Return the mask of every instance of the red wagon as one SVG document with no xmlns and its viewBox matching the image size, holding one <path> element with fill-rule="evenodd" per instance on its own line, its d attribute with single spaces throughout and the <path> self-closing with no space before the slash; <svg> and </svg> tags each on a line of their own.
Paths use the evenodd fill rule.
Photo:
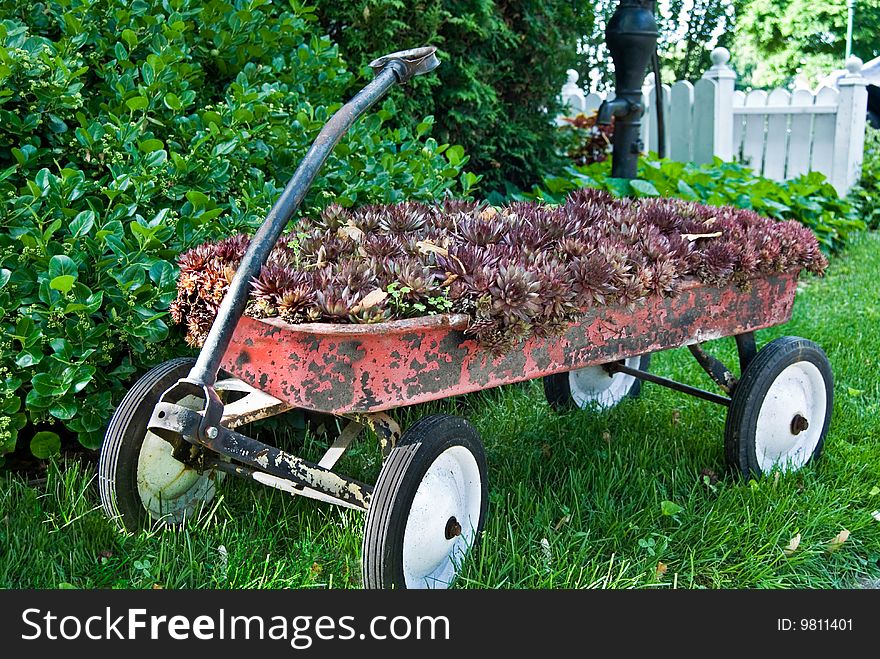
<svg viewBox="0 0 880 659">
<path fill-rule="evenodd" d="M 477 432 L 464 418 L 432 414 L 402 431 L 387 412 L 396 408 L 542 377 L 548 402 L 556 408 L 610 407 L 637 392 L 643 379 L 729 407 L 724 440 L 728 463 L 745 475 L 801 468 L 821 452 L 832 410 L 832 373 L 824 352 L 812 342 L 792 336 L 774 340 L 757 352 L 753 332 L 789 320 L 797 284 L 794 273 L 755 278 L 746 285 L 714 287 L 691 280 L 676 297 L 652 296 L 633 310 L 612 305 L 596 308 L 553 338 L 532 338 L 499 357 L 465 334 L 468 315 L 440 315 L 368 325 L 288 324 L 278 319 L 258 320 L 242 316 L 249 284 L 339 133 L 393 83 L 437 66 L 430 48 L 379 59 L 377 79 L 332 119 L 253 242 L 238 270 L 197 362 L 183 358 L 159 365 L 139 380 L 118 407 L 109 427 L 100 460 L 100 492 L 107 514 L 132 531 L 153 519 L 179 523 L 212 498 L 218 479 L 225 474 L 244 476 L 278 489 L 367 512 L 362 558 L 364 584 L 369 587 L 444 587 L 452 582 L 466 554 L 478 539 L 487 511 L 486 459 Z M 348 422 L 316 464 L 234 431 L 237 426 L 295 408 L 331 414 Z M 652 374 L 647 370 L 651 353 L 686 345 L 723 393 L 708 392 Z M 378 435 L 385 459 L 375 486 L 336 473 L 334 465 L 365 425 Z M 739 353 L 739 377 L 701 348 L 702 342 L 734 335 Z"/>
</svg>

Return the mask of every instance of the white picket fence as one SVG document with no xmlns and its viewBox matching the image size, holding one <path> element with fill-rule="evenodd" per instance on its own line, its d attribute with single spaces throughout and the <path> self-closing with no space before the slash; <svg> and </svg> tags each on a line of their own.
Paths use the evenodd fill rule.
<svg viewBox="0 0 880 659">
<path fill-rule="evenodd" d="M 671 159 L 683 162 L 706 163 L 714 157 L 742 162 L 758 173 L 775 180 L 793 178 L 809 171 L 819 171 L 826 175 L 840 195 L 844 195 L 860 179 L 865 132 L 867 96 L 865 79 L 860 75 L 862 60 L 852 57 L 846 63 L 847 74 L 838 81 L 838 88 L 822 87 L 815 92 L 800 86 L 790 92 L 784 89 L 743 91 L 735 90 L 736 73 L 729 67 L 730 53 L 724 48 L 716 48 L 711 55 L 713 65 L 695 85 L 685 80 L 662 86 L 661 96 L 666 122 L 666 153 Z M 562 88 L 562 98 L 571 113 L 583 112 L 589 114 L 597 110 L 605 96 L 599 93 L 586 94 L 577 86 L 577 74 L 570 70 L 568 82 Z M 647 151 L 657 151 L 658 142 L 655 106 L 658 98 L 650 75 L 643 90 L 643 100 L 647 109 L 642 121 L 642 140 Z"/>
</svg>

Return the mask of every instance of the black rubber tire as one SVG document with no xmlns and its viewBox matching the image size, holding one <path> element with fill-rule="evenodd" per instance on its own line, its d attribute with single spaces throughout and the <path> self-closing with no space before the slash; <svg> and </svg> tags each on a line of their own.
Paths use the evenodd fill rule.
<svg viewBox="0 0 880 659">
<path fill-rule="evenodd" d="M 544 377 L 543 381 L 546 400 L 555 411 L 560 412 L 578 409 L 579 407 L 572 396 L 568 371 Z M 637 377 L 625 396 L 635 398 L 639 396 L 641 389 L 642 381 Z M 637 368 L 648 372 L 650 366 L 651 354 L 641 355 Z"/>
<path fill-rule="evenodd" d="M 818 443 L 804 466 L 817 459 L 821 455 L 828 430 L 833 408 L 833 375 L 830 363 L 825 353 L 816 343 L 800 337 L 787 336 L 773 340 L 761 349 L 751 361 L 734 389 L 726 421 L 724 442 L 726 460 L 731 470 L 746 479 L 763 475 L 758 461 L 756 449 L 757 435 L 756 431 L 757 419 L 769 390 L 774 381 L 784 369 L 796 363 L 806 361 L 812 363 L 819 371 L 825 384 L 826 406 Z"/>
<path fill-rule="evenodd" d="M 150 517 L 143 505 L 138 491 L 137 480 L 138 459 L 147 431 L 147 424 L 158 399 L 165 390 L 187 374 L 196 360 L 189 358 L 179 358 L 158 365 L 139 379 L 119 404 L 109 424 L 100 453 L 98 472 L 100 497 L 107 516 L 125 529 L 134 532 L 149 526 Z"/>
<path fill-rule="evenodd" d="M 362 549 L 362 571 L 364 587 L 370 589 L 406 588 L 403 566 L 403 539 L 410 510 L 417 490 L 431 464 L 445 451 L 454 446 L 464 447 L 473 455 L 479 471 L 481 494 L 479 521 L 468 553 L 473 554 L 478 545 L 485 521 L 488 503 L 487 472 L 485 453 L 477 431 L 463 418 L 442 414 L 423 417 L 405 432 L 384 463 L 372 496 L 366 519 Z"/>
</svg>

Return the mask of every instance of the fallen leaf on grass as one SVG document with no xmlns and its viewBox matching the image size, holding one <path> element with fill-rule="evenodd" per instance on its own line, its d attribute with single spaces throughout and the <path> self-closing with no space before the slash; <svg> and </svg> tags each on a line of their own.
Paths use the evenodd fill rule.
<svg viewBox="0 0 880 659">
<path fill-rule="evenodd" d="M 876 486 L 875 486 L 869 491 L 869 496 L 875 496 L 879 494 L 880 494 L 880 487 Z"/>
<path fill-rule="evenodd" d="M 152 589 L 157 590 L 164 589 L 164 586 L 158 583 L 154 583 L 152 586 Z"/>
<path fill-rule="evenodd" d="M 680 423 L 681 415 L 681 411 L 677 409 L 672 411 L 671 418 L 671 422 L 674 427 Z"/>
<path fill-rule="evenodd" d="M 540 541 L 540 545 L 541 551 L 545 564 L 549 565 L 552 560 L 552 553 L 549 541 L 547 538 L 542 538 Z"/>
<path fill-rule="evenodd" d="M 554 527 L 554 531 L 559 531 L 559 529 L 570 521 L 570 516 L 568 515 L 564 515 Z"/>
<path fill-rule="evenodd" d="M 661 502 L 661 511 L 662 515 L 667 516 L 673 516 L 683 511 L 683 507 L 671 501 L 665 500 Z"/>
<path fill-rule="evenodd" d="M 702 479 L 705 484 L 710 485 L 715 485 L 718 481 L 718 476 L 716 472 L 709 468 L 703 468 L 700 473 Z"/>
<path fill-rule="evenodd" d="M 850 536 L 850 532 L 846 529 L 844 529 L 833 538 L 827 547 L 827 551 L 830 553 L 838 550 L 847 541 Z"/>
<path fill-rule="evenodd" d="M 610 444 L 612 438 L 610 432 L 606 431 L 605 430 L 602 434 L 602 438 L 605 442 Z"/>
<path fill-rule="evenodd" d="M 658 561 L 655 571 L 655 578 L 659 580 L 662 576 L 666 574 L 668 567 L 664 562 Z"/>
<path fill-rule="evenodd" d="M 801 534 L 799 533 L 792 537 L 789 543 L 783 550 L 783 551 L 786 556 L 791 556 L 797 549 L 801 541 Z"/>
</svg>

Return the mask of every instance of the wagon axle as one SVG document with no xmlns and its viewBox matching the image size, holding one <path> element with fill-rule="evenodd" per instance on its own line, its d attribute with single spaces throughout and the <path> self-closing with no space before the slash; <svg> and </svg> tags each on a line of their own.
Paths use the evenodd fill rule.
<svg viewBox="0 0 880 659">
<path fill-rule="evenodd" d="M 809 423 L 806 418 L 799 414 L 795 414 L 791 422 L 791 432 L 793 435 L 797 435 L 809 428 Z"/>
<path fill-rule="evenodd" d="M 447 521 L 445 528 L 445 536 L 447 540 L 450 540 L 461 535 L 462 529 L 460 524 L 454 516 L 451 516 Z"/>
</svg>

